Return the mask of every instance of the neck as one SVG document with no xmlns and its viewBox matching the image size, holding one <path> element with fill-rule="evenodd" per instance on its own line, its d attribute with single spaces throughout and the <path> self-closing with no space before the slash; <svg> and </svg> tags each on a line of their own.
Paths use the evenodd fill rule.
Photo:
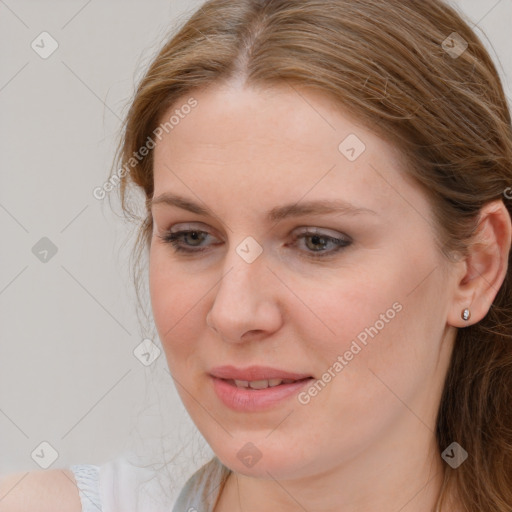
<svg viewBox="0 0 512 512">
<path fill-rule="evenodd" d="M 373 512 L 377 510 L 384 512 L 434 512 L 444 476 L 444 463 L 440 457 L 433 432 L 416 422 L 415 428 L 424 430 L 423 435 L 407 436 L 400 430 L 391 432 L 386 441 L 380 441 L 378 446 L 370 446 L 362 453 L 350 460 L 329 468 L 325 472 L 298 479 L 261 479 L 233 472 L 229 475 L 214 512 L 261 512 L 269 510 L 284 512 L 313 511 L 320 512 Z M 411 432 L 411 425 L 407 425 L 405 432 Z"/>
</svg>

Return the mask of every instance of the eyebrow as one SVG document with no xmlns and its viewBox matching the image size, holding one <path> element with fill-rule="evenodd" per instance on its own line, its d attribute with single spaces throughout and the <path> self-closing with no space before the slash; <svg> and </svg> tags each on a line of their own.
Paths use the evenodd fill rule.
<svg viewBox="0 0 512 512">
<path fill-rule="evenodd" d="M 272 222 L 277 222 L 290 217 L 296 217 L 306 215 L 318 215 L 334 213 L 349 215 L 366 214 L 378 215 L 375 211 L 362 207 L 358 207 L 345 201 L 339 200 L 314 200 L 309 202 L 292 203 L 273 208 L 266 213 L 268 220 Z M 180 208 L 199 215 L 216 217 L 212 210 L 205 206 L 200 205 L 184 197 L 167 192 L 162 194 L 155 198 L 148 199 L 146 204 L 151 210 L 153 206 L 163 204 Z"/>
</svg>

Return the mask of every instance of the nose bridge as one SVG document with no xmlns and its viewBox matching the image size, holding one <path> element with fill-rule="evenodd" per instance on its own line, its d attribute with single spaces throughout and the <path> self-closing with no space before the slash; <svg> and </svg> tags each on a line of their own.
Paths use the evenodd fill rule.
<svg viewBox="0 0 512 512">
<path fill-rule="evenodd" d="M 239 298 L 243 298 L 248 295 L 250 290 L 253 299 L 258 286 L 265 278 L 265 274 L 269 272 L 266 267 L 267 261 L 267 255 L 262 246 L 256 239 L 251 236 L 247 236 L 237 241 L 233 236 L 234 243 L 230 247 L 229 252 L 225 258 L 223 277 L 220 282 L 220 286 L 219 293 L 223 292 L 222 288 L 229 290 Z M 247 293 L 243 294 L 245 286 Z"/>
<path fill-rule="evenodd" d="M 247 250 L 247 246 L 243 242 L 231 250 L 230 255 L 226 257 L 223 269 L 223 275 L 219 282 L 212 306 L 208 314 L 208 324 L 227 339 L 238 340 L 247 330 L 267 330 L 273 328 L 277 315 L 276 308 L 272 308 L 272 291 L 268 278 L 270 273 L 266 266 L 266 262 L 263 253 L 252 261 L 245 257 L 243 250 Z"/>
<path fill-rule="evenodd" d="M 224 307 L 224 302 L 228 306 L 238 309 L 252 307 L 251 302 L 257 301 L 257 292 L 261 287 L 262 276 L 263 272 L 268 271 L 263 263 L 261 256 L 251 263 L 244 261 L 235 248 L 231 250 L 231 256 L 226 259 L 223 274 L 216 293 L 214 307 Z"/>
</svg>

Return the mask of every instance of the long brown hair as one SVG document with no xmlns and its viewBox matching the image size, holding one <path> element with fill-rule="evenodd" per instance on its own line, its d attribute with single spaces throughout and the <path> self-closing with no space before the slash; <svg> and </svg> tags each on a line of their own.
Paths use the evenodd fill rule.
<svg viewBox="0 0 512 512">
<path fill-rule="evenodd" d="M 370 129 L 400 149 L 408 160 L 408 171 L 421 184 L 432 203 L 443 252 L 448 257 L 455 251 L 464 254 L 473 234 L 480 209 L 490 201 L 503 198 L 511 214 L 512 203 L 504 192 L 512 186 L 512 134 L 510 113 L 499 75 L 486 49 L 460 13 L 439 0 L 211 0 L 205 3 L 159 52 L 140 83 L 128 113 L 119 152 L 117 178 L 123 211 L 133 219 L 127 193 L 133 184 L 147 199 L 153 196 L 152 150 L 134 159 L 154 136 L 164 112 L 181 98 L 190 99 L 195 91 L 215 82 L 238 78 L 250 85 L 297 84 L 329 95 Z M 507 275 L 487 315 L 479 322 L 458 331 L 437 419 L 436 434 L 440 453 L 455 440 L 469 453 L 467 460 L 455 470 L 446 465 L 443 486 L 435 509 L 440 511 L 451 490 L 468 512 L 511 512 L 512 504 L 512 268 L 510 257 Z M 138 257 L 150 244 L 153 219 L 146 208 L 136 245 Z"/>
</svg>

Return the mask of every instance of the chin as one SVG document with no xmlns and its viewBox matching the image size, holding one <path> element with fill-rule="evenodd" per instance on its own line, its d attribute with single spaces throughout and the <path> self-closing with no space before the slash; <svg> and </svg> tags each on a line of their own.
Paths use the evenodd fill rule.
<svg viewBox="0 0 512 512">
<path fill-rule="evenodd" d="M 304 461 L 302 457 L 300 461 L 289 457 L 289 450 L 285 450 L 281 451 L 274 448 L 265 448 L 259 449 L 249 441 L 239 448 L 237 442 L 237 447 L 232 450 L 228 450 L 225 444 L 220 450 L 214 450 L 215 454 L 222 463 L 231 470 L 237 473 L 248 477 L 283 480 L 297 478 L 305 475 Z"/>
</svg>

